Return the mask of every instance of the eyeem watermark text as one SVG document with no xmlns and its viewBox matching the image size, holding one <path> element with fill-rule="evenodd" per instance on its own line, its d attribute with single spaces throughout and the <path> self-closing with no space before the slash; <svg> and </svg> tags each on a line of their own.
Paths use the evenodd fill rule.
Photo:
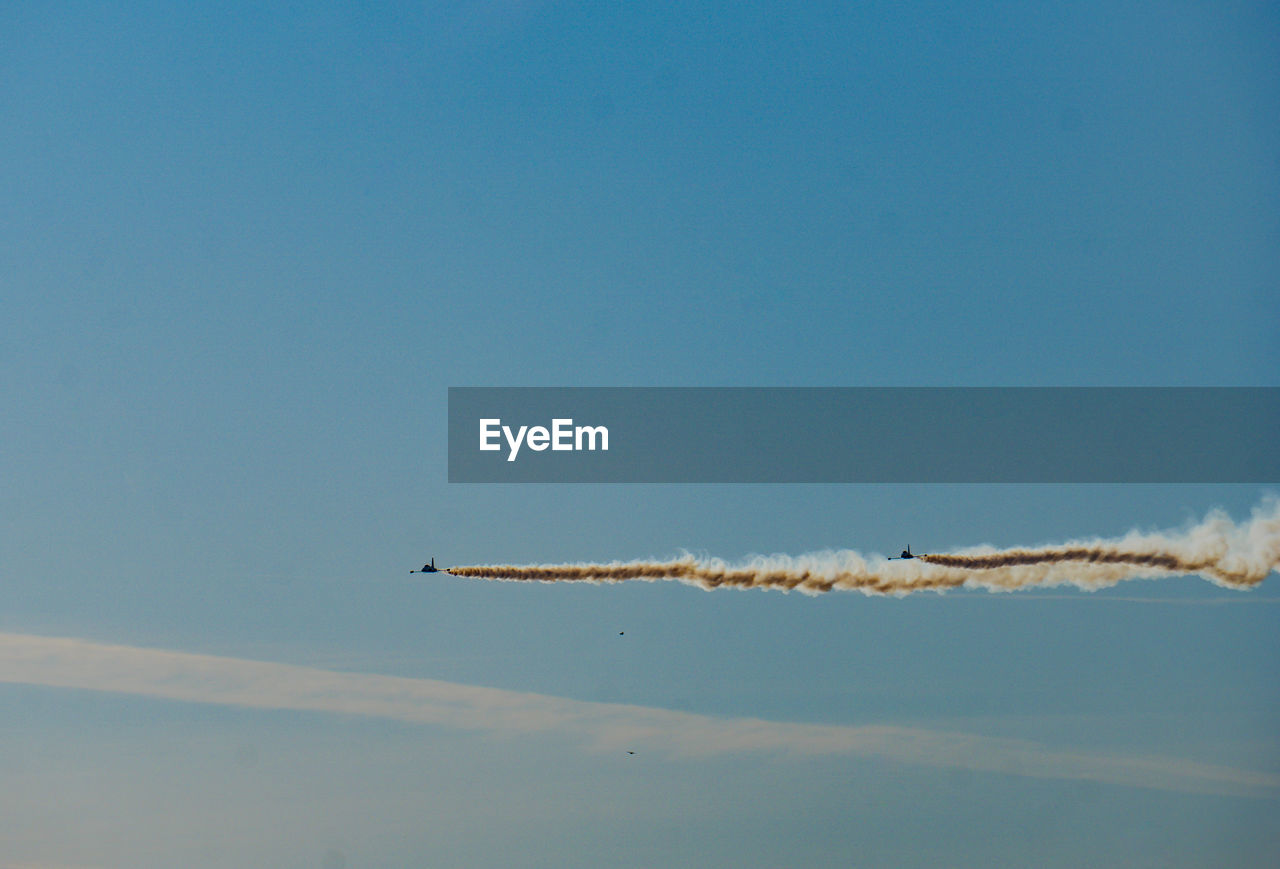
<svg viewBox="0 0 1280 869">
<path fill-rule="evenodd" d="M 550 427 L 521 425 L 514 432 L 511 426 L 503 425 L 500 418 L 481 418 L 479 422 L 479 447 L 481 451 L 497 451 L 503 448 L 501 441 L 505 439 L 508 450 L 507 462 L 514 462 L 523 444 L 533 451 L 541 452 L 549 448 L 555 451 L 609 450 L 609 432 L 606 426 L 573 426 L 573 418 L 554 418 Z"/>
</svg>

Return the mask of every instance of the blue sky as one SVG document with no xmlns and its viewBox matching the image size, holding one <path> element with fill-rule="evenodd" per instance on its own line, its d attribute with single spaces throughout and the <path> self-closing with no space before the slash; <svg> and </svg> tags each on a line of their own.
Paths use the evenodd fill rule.
<svg viewBox="0 0 1280 869">
<path fill-rule="evenodd" d="M 23 5 L 0 11 L 8 41 L 0 63 L 0 596 L 0 633 L 25 655 L 48 656 L 47 638 L 77 638 L 83 657 L 0 681 L 0 867 L 535 865 L 1081 865 L 1273 865 L 1275 786 L 1211 788 L 1186 763 L 1263 777 L 1280 775 L 1277 617 L 1272 580 L 1246 596 L 1183 578 L 1089 594 L 951 595 L 900 600 L 700 591 L 681 586 L 525 587 L 406 575 L 432 553 L 441 564 L 662 557 L 686 548 L 732 559 L 758 552 L 1028 544 L 1183 525 L 1219 505 L 1241 521 L 1265 493 L 1250 486 L 448 486 L 445 459 L 446 388 L 465 385 L 1276 385 L 1280 212 L 1280 18 L 1269 4 L 1079 4 L 1057 10 L 1018 4 L 654 4 L 637 9 L 534 1 L 420 4 Z M 144 685 L 113 682 L 91 668 L 103 645 L 161 651 L 216 656 L 239 691 L 257 663 L 412 679 L 704 717 L 731 730 L 750 718 L 797 726 L 897 728 L 897 748 L 814 756 L 790 746 L 681 756 L 674 718 L 635 757 L 576 738 L 572 728 L 496 731 L 351 710 L 348 693 L 322 709 L 298 708 L 275 681 L 276 706 L 159 691 L 202 684 L 185 663 Z M 944 746 L 961 733 L 981 750 L 902 755 L 914 732 Z M 1164 778 L 1099 776 L 1153 756 Z"/>
</svg>

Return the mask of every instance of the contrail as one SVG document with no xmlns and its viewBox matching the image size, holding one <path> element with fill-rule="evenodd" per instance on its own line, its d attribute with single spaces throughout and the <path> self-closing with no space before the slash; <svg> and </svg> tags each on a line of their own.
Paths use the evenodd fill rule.
<svg viewBox="0 0 1280 869">
<path fill-rule="evenodd" d="M 1272 495 L 1255 508 L 1249 521 L 1238 525 L 1223 512 L 1215 509 L 1200 523 L 1184 530 L 1149 533 L 1131 532 L 1122 538 L 1072 542 L 1050 546 L 1000 550 L 978 547 L 949 554 L 929 554 L 892 562 L 851 551 L 822 552 L 803 556 L 757 556 L 739 564 L 688 555 L 672 560 L 591 564 L 462 566 L 447 570 L 453 576 L 510 581 L 569 582 L 678 581 L 708 590 L 723 588 L 761 588 L 817 594 L 838 590 L 897 596 L 918 592 L 965 588 L 1001 591 L 1069 585 L 1092 591 L 1127 580 L 1196 574 L 1218 585 L 1239 590 L 1255 587 L 1280 566 L 1280 500 Z"/>
</svg>

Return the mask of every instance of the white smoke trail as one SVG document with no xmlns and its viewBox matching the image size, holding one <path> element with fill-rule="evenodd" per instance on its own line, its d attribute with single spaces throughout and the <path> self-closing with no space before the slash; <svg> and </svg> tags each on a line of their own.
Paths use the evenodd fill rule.
<svg viewBox="0 0 1280 869">
<path fill-rule="evenodd" d="M 1002 591 L 1069 585 L 1092 591 L 1129 580 L 1196 574 L 1218 585 L 1235 589 L 1252 589 L 1280 566 L 1280 500 L 1271 495 L 1255 508 L 1249 521 L 1237 526 L 1223 510 L 1213 510 L 1202 522 L 1185 530 L 1150 533 L 1132 532 L 1121 538 L 1069 541 L 1061 545 L 1000 550 L 990 547 L 977 547 L 947 554 L 928 554 L 898 561 L 870 560 L 855 551 L 822 552 L 801 556 L 757 556 L 739 564 L 688 555 L 671 561 L 642 561 L 595 564 L 464 566 L 447 570 L 453 576 L 511 581 L 569 582 L 678 581 L 709 590 L 725 587 L 794 590 L 813 595 L 836 590 L 855 590 L 870 595 L 904 595 L 920 591 L 966 588 Z"/>
</svg>

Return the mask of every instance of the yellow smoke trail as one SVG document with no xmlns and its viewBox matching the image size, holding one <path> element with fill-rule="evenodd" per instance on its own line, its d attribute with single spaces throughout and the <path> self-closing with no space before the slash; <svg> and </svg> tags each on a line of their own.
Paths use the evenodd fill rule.
<svg viewBox="0 0 1280 869">
<path fill-rule="evenodd" d="M 673 560 L 594 564 L 463 566 L 447 570 L 452 576 L 511 581 L 568 582 L 678 581 L 709 590 L 721 588 L 760 588 L 818 594 L 836 590 L 860 591 L 869 595 L 904 595 L 920 591 L 971 588 L 999 591 L 1066 585 L 1092 590 L 1134 579 L 1195 574 L 1221 586 L 1242 590 L 1254 587 L 1280 566 L 1280 500 L 1270 497 L 1255 509 L 1249 522 L 1237 525 L 1222 511 L 1211 512 L 1202 523 L 1181 532 L 1131 533 L 1119 539 L 1072 542 L 1056 546 L 999 550 L 982 547 L 951 554 L 932 554 L 891 562 L 850 551 L 818 553 L 805 556 L 759 556 L 737 565 L 689 556 Z"/>
</svg>

